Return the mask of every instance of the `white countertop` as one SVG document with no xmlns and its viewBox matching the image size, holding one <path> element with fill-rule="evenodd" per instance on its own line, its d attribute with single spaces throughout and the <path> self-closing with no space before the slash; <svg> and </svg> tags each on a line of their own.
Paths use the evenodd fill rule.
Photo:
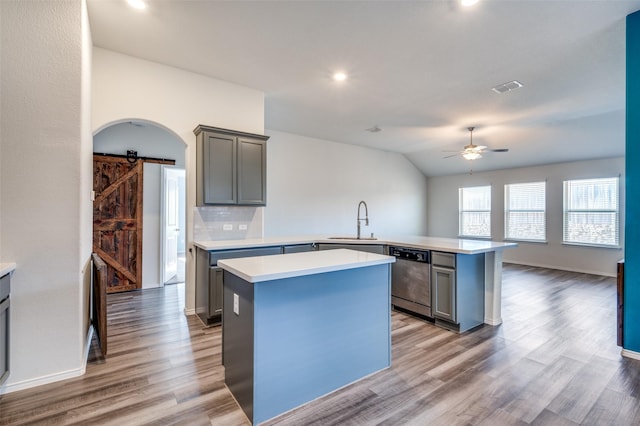
<svg viewBox="0 0 640 426">
<path fill-rule="evenodd" d="M 249 282 L 253 283 L 337 271 L 391 263 L 396 262 L 394 257 L 346 249 L 307 252 L 222 260 L 218 260 L 218 266 Z"/>
<path fill-rule="evenodd" d="M 432 237 L 412 236 L 382 237 L 374 240 L 360 239 L 332 239 L 327 236 L 316 236 L 271 237 L 257 239 L 214 241 L 197 241 L 193 244 L 205 250 L 224 250 L 298 244 L 317 243 L 352 244 L 366 244 L 393 245 L 402 247 L 440 251 L 465 254 L 475 254 L 496 251 L 516 247 L 517 243 L 494 242 L 496 241 Z"/>
<path fill-rule="evenodd" d="M 16 268 L 16 264 L 14 263 L 0 263 L 0 277 L 1 277 L 9 273 L 12 273 Z"/>
</svg>

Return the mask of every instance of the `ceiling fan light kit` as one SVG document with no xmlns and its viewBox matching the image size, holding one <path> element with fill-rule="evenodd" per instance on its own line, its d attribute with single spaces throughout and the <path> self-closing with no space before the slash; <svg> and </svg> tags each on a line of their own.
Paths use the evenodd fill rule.
<svg viewBox="0 0 640 426">
<path fill-rule="evenodd" d="M 461 155 L 467 160 L 471 160 L 470 161 L 478 159 L 482 157 L 481 153 L 470 151 L 469 152 L 465 152 Z"/>
<path fill-rule="evenodd" d="M 475 145 L 473 142 L 473 130 L 476 128 L 472 126 L 467 128 L 470 133 L 470 143 L 462 148 L 463 150 L 454 155 L 450 155 L 443 158 L 449 158 L 457 155 L 461 155 L 465 160 L 472 161 L 481 158 L 483 153 L 487 151 L 494 152 L 508 152 L 508 149 L 504 148 L 500 149 L 488 149 L 488 147 L 483 145 Z"/>
</svg>

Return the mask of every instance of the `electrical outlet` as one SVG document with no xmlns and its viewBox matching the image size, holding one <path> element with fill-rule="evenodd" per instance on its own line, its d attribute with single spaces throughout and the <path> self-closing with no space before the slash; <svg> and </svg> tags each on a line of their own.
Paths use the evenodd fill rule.
<svg viewBox="0 0 640 426">
<path fill-rule="evenodd" d="M 248 229 L 248 228 L 247 224 L 240 224 L 238 229 L 242 231 L 244 231 Z"/>
<path fill-rule="evenodd" d="M 223 230 L 226 231 L 232 231 L 233 229 L 233 224 L 224 224 L 223 226 Z"/>
<path fill-rule="evenodd" d="M 233 293 L 233 312 L 237 315 L 239 315 L 239 298 L 238 294 Z"/>
</svg>

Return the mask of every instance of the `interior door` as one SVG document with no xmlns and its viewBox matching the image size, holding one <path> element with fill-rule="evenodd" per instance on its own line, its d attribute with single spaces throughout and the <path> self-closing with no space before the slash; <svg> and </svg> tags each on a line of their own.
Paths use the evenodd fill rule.
<svg viewBox="0 0 640 426">
<path fill-rule="evenodd" d="M 143 161 L 129 162 L 126 158 L 101 155 L 94 155 L 94 179 L 93 186 L 95 193 L 93 216 L 93 249 L 107 265 L 106 293 L 110 293 L 140 289 L 142 284 L 142 219 Z"/>
<path fill-rule="evenodd" d="M 164 235 L 163 244 L 164 262 L 163 283 L 167 282 L 177 274 L 178 270 L 178 238 L 180 229 L 179 216 L 179 174 L 180 171 L 165 167 L 163 168 L 164 184 Z"/>
</svg>

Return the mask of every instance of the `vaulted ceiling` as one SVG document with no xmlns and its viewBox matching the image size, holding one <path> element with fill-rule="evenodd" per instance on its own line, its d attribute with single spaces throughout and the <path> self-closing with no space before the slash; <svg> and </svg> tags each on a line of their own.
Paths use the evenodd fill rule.
<svg viewBox="0 0 640 426">
<path fill-rule="evenodd" d="M 445 159 L 444 151 L 459 150 L 469 142 L 468 126 L 475 126 L 474 143 L 496 148 L 509 148 L 508 153 L 487 153 L 472 164 L 474 171 L 489 170 L 624 155 L 625 95 L 625 16 L 640 9 L 640 0 L 560 0 L 484 0 L 466 9 L 457 0 L 389 1 L 211 1 L 147 0 L 148 6 L 143 12 L 130 8 L 124 0 L 88 0 L 93 45 L 265 91 L 265 128 L 312 137 L 402 153 L 427 176 L 469 172 L 470 163 L 459 156 Z M 499 95 L 491 87 L 516 79 L 523 87 Z M 347 72 L 347 80 L 339 83 L 331 78 L 335 71 Z M 368 132 L 375 125 L 383 131 Z"/>
</svg>

